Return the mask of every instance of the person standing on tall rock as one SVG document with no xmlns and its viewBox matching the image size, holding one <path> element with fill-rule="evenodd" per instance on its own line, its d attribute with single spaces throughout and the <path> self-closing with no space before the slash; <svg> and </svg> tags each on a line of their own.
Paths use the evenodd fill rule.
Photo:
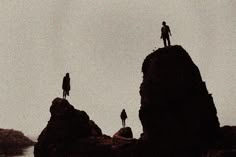
<svg viewBox="0 0 236 157">
<path fill-rule="evenodd" d="M 122 126 L 125 127 L 126 123 L 125 125 L 125 120 L 128 118 L 126 112 L 124 108 L 121 113 L 120 117 L 122 121 Z"/>
<path fill-rule="evenodd" d="M 70 86 L 70 80 L 69 73 L 66 73 L 66 74 L 63 79 L 62 90 L 63 88 L 63 98 L 66 99 L 66 96 L 69 96 Z"/>
<path fill-rule="evenodd" d="M 167 46 L 166 41 L 167 39 L 168 43 L 168 47 L 169 46 L 171 45 L 170 41 L 170 37 L 168 36 L 171 36 L 171 32 L 169 26 L 165 24 L 167 23 L 164 21 L 162 23 L 163 27 L 161 29 L 161 39 L 163 39 L 164 44 L 165 48 Z"/>
</svg>

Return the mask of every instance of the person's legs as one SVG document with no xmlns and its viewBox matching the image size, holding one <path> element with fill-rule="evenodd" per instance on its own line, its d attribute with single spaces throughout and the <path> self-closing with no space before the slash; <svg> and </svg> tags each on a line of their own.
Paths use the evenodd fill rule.
<svg viewBox="0 0 236 157">
<path fill-rule="evenodd" d="M 164 47 L 168 46 L 166 44 L 166 39 L 167 38 L 163 37 Z"/>
<path fill-rule="evenodd" d="M 63 97 L 65 100 L 66 96 L 66 91 L 63 90 Z"/>
<path fill-rule="evenodd" d="M 169 47 L 171 45 L 169 36 L 167 37 L 168 45 Z"/>
</svg>

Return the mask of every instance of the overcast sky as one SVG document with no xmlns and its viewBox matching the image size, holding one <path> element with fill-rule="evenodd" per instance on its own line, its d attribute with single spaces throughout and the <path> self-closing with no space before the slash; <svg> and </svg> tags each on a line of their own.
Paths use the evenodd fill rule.
<svg viewBox="0 0 236 157">
<path fill-rule="evenodd" d="M 127 110 L 128 118 L 127 124 L 132 127 L 135 136 L 138 137 L 142 130 L 138 115 L 140 104 L 139 87 L 142 80 L 141 66 L 144 59 L 154 48 L 163 46 L 160 36 L 161 23 L 164 19 L 170 27 L 173 35 L 171 39 L 172 44 L 182 45 L 190 55 L 195 63 L 199 68 L 210 93 L 212 94 L 218 111 L 218 115 L 221 125 L 236 125 L 236 95 L 235 91 L 236 69 L 236 0 L 176 0 L 170 1 L 162 0 L 59 0 L 0 0 L 0 70 L 1 74 L 0 89 L 0 127 L 19 129 L 29 136 L 37 136 L 46 125 L 50 117 L 49 108 L 53 99 L 57 97 L 62 97 L 61 80 L 67 71 L 71 76 L 71 94 L 68 99 L 76 108 L 86 111 L 89 115 L 101 128 L 105 134 L 113 135 L 121 126 L 120 113 L 123 108 Z"/>
</svg>

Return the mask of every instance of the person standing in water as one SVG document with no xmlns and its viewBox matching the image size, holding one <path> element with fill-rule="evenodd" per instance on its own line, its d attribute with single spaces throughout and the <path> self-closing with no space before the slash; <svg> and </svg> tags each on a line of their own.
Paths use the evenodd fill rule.
<svg viewBox="0 0 236 157">
<path fill-rule="evenodd" d="M 66 73 L 66 74 L 63 79 L 62 90 L 63 88 L 63 98 L 66 99 L 66 96 L 69 96 L 70 86 L 70 80 L 69 73 Z"/>
<path fill-rule="evenodd" d="M 167 39 L 168 43 L 168 47 L 169 46 L 171 45 L 170 41 L 170 37 L 168 36 L 171 36 L 171 32 L 169 26 L 165 24 L 167 23 L 164 21 L 162 23 L 163 27 L 161 29 L 161 39 L 163 39 L 164 44 L 165 48 L 167 46 L 166 41 Z"/>
</svg>

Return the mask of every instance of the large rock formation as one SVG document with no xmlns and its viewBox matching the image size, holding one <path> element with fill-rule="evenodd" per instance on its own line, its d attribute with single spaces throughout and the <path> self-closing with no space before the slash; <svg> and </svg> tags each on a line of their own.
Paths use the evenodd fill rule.
<svg viewBox="0 0 236 157">
<path fill-rule="evenodd" d="M 202 80 L 200 73 L 197 67 L 193 62 L 187 52 L 180 46 L 173 46 L 159 49 L 146 57 L 144 61 L 142 69 L 143 73 L 143 81 L 140 88 L 141 100 L 141 105 L 139 115 L 143 128 L 143 132 L 141 138 L 137 140 L 133 138 L 132 131 L 130 127 L 122 128 L 112 137 L 106 135 L 102 135 L 102 131 L 89 117 L 86 112 L 75 109 L 67 100 L 58 98 L 54 99 L 50 108 L 51 116 L 47 126 L 40 135 L 34 151 L 35 157 L 126 157 L 202 157 L 204 153 L 209 156 L 220 157 L 232 157 L 236 155 L 235 148 L 236 140 L 235 128 L 227 126 L 220 129 L 215 106 L 212 97 L 208 92 L 205 84 Z"/>
<path fill-rule="evenodd" d="M 54 99 L 50 108 L 51 117 L 45 129 L 43 130 L 38 139 L 38 143 L 35 146 L 35 152 L 34 150 L 35 157 L 45 157 L 58 156 L 69 152 L 67 151 L 73 147 L 74 147 L 74 143 L 83 138 L 94 136 L 101 136 L 102 132 L 100 128 L 92 121 L 89 118 L 86 112 L 75 109 L 66 99 L 58 98 Z"/>
<path fill-rule="evenodd" d="M 211 94 L 208 93 L 205 83 L 202 79 L 198 68 L 193 62 L 187 52 L 180 46 L 172 46 L 165 48 L 161 48 L 147 56 L 142 67 L 143 77 L 143 81 L 140 88 L 141 104 L 139 115 L 143 127 L 144 135 L 144 139 L 152 143 L 156 150 L 160 154 L 166 154 L 167 151 L 170 155 L 168 156 L 179 156 L 183 154 L 187 156 L 194 154 L 200 154 L 204 152 L 215 145 L 219 137 L 219 123 L 215 106 Z"/>
<path fill-rule="evenodd" d="M 86 112 L 75 109 L 66 99 L 57 98 L 54 99 L 50 108 L 51 117 L 45 129 L 43 130 L 38 138 L 38 141 L 34 149 L 34 153 L 35 157 L 65 157 L 69 156 L 74 157 L 80 156 L 81 157 L 105 157 L 116 156 L 129 157 L 133 154 L 135 147 L 136 140 L 132 138 L 132 132 L 130 127 L 123 128 L 116 133 L 114 139 L 106 135 L 103 135 L 101 130 L 89 117 Z"/>
</svg>

